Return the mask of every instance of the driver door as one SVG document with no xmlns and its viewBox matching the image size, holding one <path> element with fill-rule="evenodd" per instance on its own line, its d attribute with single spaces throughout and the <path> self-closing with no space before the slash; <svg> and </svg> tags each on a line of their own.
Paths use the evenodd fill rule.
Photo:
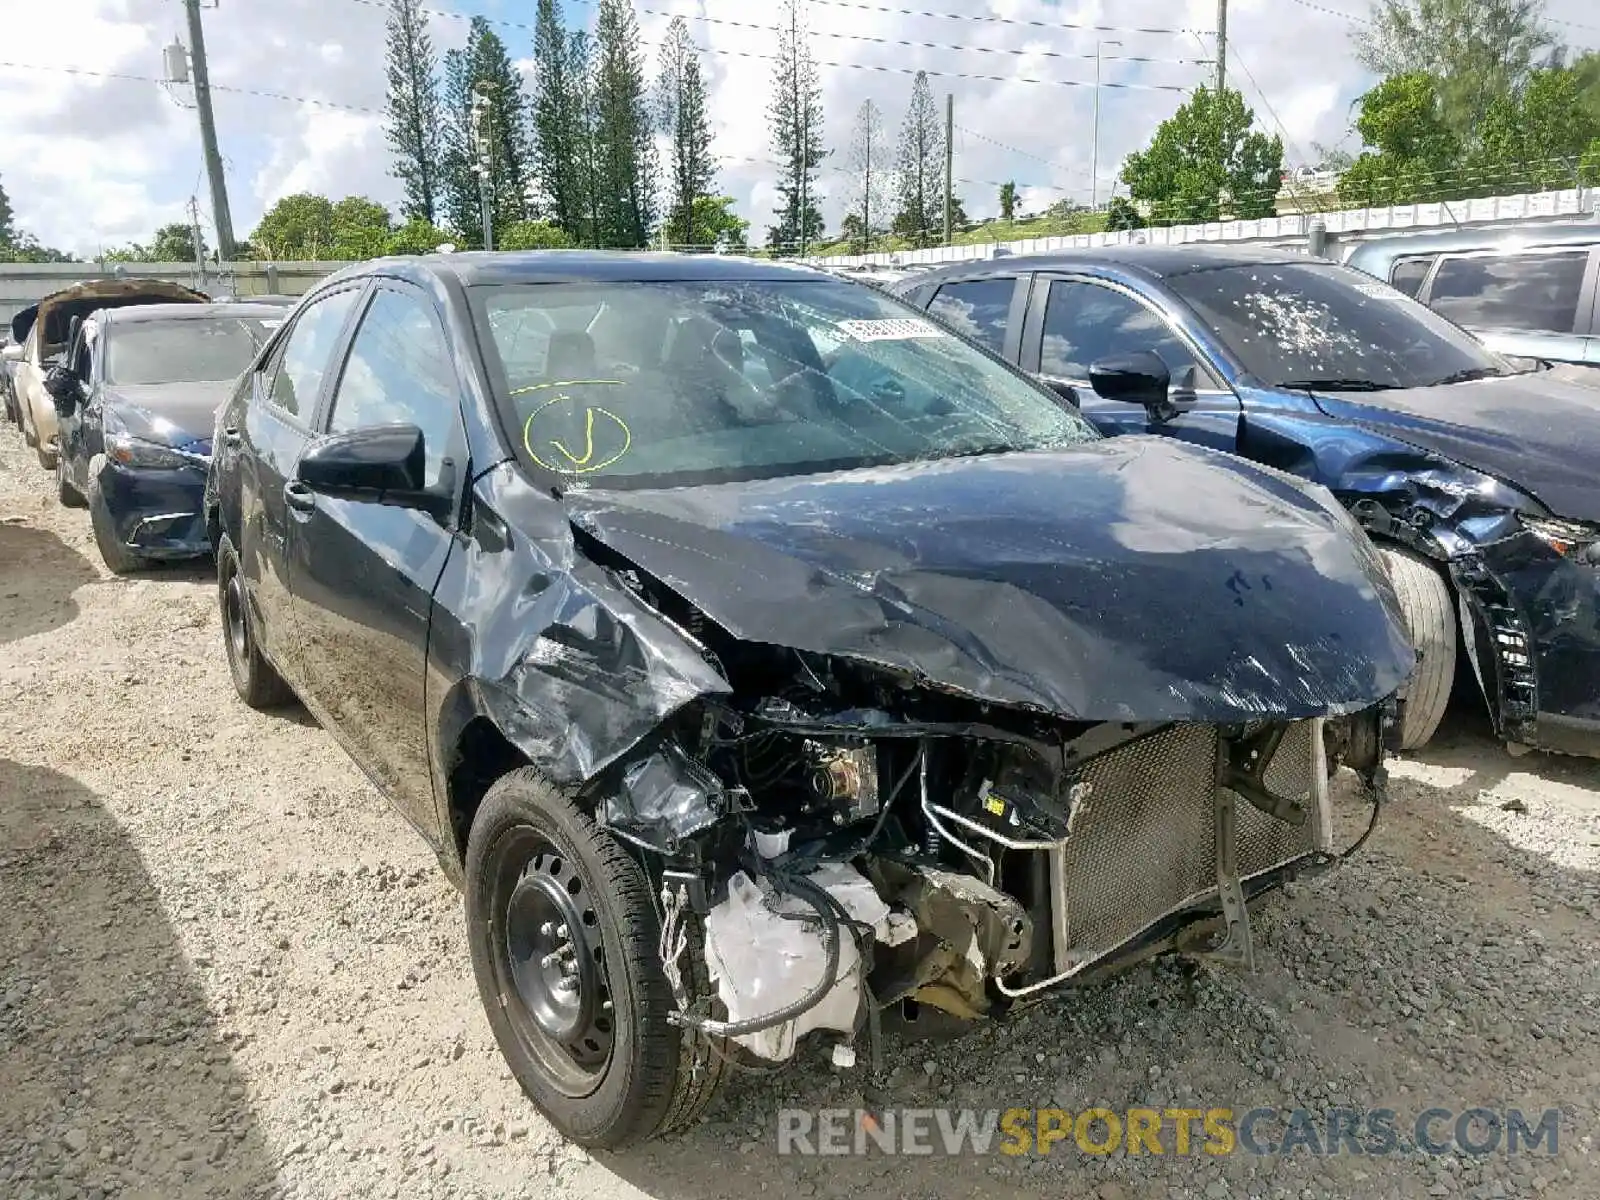
<svg viewBox="0 0 1600 1200">
<path fill-rule="evenodd" d="M 1034 295 L 1023 339 L 1021 365 L 1078 407 L 1104 434 L 1157 433 L 1228 451 L 1237 449 L 1241 402 L 1194 347 L 1156 306 L 1130 289 L 1099 279 L 1041 275 L 1034 281 Z M 1178 414 L 1169 421 L 1153 423 L 1142 404 L 1102 399 L 1089 384 L 1090 367 L 1099 360 L 1141 351 L 1155 352 L 1166 365 L 1172 377 L 1171 400 Z"/>
</svg>

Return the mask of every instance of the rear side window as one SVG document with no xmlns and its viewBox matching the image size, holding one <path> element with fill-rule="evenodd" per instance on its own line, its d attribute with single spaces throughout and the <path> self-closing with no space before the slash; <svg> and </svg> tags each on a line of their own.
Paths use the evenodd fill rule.
<svg viewBox="0 0 1600 1200">
<path fill-rule="evenodd" d="M 345 321 L 361 291 L 352 288 L 329 295 L 310 304 L 297 319 L 279 356 L 279 367 L 273 380 L 269 395 L 272 405 L 303 420 L 310 419 Z"/>
<path fill-rule="evenodd" d="M 1432 257 L 1418 257 L 1399 260 L 1392 268 L 1389 281 L 1393 287 L 1411 297 L 1416 298 L 1434 260 Z"/>
<path fill-rule="evenodd" d="M 968 338 L 998 353 L 1003 351 L 1008 317 L 1015 289 L 1015 277 L 1009 277 L 948 284 L 939 289 L 930 306 L 930 311 Z"/>
<path fill-rule="evenodd" d="M 1573 332 L 1589 253 L 1586 248 L 1572 251 L 1543 251 L 1511 256 L 1445 257 L 1440 263 L 1429 293 L 1429 306 L 1456 323 L 1469 328 Z"/>
</svg>

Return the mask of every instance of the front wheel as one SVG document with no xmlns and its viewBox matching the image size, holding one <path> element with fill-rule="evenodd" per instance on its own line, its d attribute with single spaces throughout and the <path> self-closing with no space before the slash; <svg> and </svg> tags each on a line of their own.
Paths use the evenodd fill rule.
<svg viewBox="0 0 1600 1200">
<path fill-rule="evenodd" d="M 58 455 L 55 469 L 57 498 L 64 507 L 81 508 L 85 505 L 85 499 L 69 479 L 70 468 L 67 458 L 63 455 Z"/>
<path fill-rule="evenodd" d="M 1451 592 L 1441 573 L 1426 559 L 1397 547 L 1378 547 L 1399 600 L 1407 630 L 1419 655 L 1418 667 L 1408 685 L 1398 743 L 1402 750 L 1420 749 L 1430 741 L 1445 713 L 1454 683 L 1457 657 L 1457 625 Z"/>
<path fill-rule="evenodd" d="M 147 566 L 146 560 L 135 553 L 121 541 L 116 532 L 111 514 L 96 480 L 92 476 L 89 481 L 86 502 L 89 510 L 91 529 L 98 549 L 108 569 L 115 575 L 125 575 Z"/>
<path fill-rule="evenodd" d="M 585 1146 L 614 1150 L 687 1125 L 709 1103 L 722 1079 L 727 1059 L 704 1036 L 667 1023 L 673 1000 L 660 963 L 659 924 L 643 868 L 567 796 L 526 767 L 506 775 L 489 790 L 473 821 L 467 849 L 465 909 L 474 973 L 498 1045 L 523 1090 L 565 1136 Z"/>
</svg>

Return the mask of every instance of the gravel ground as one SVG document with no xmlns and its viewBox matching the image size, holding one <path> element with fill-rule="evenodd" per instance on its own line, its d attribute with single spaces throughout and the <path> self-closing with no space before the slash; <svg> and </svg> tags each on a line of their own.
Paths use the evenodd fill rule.
<svg viewBox="0 0 1600 1200">
<path fill-rule="evenodd" d="M 741 1075 L 693 1133 L 631 1154 L 594 1158 L 564 1143 L 523 1100 L 494 1049 L 471 979 L 458 900 L 420 842 L 305 715 L 261 716 L 237 703 L 227 680 L 209 566 L 111 579 L 94 553 L 84 513 L 63 509 L 10 426 L 0 430 L 0 1197 L 136 1196 L 679 1197 L 815 1196 L 1288 1197 L 1597 1197 L 1600 1177 L 1591 1142 L 1600 1091 L 1600 764 L 1502 753 L 1469 717 L 1452 723 L 1428 754 L 1395 765 L 1394 807 L 1359 861 L 1269 903 L 1256 923 L 1259 972 L 1249 977 L 1161 962 L 1052 1001 L 963 1040 L 890 1046 L 891 1073 L 878 1081 L 811 1062 L 773 1076 Z M 1085 1156 L 1067 1142 L 1048 1157 L 812 1158 L 776 1155 L 777 1110 L 868 1107 L 1004 1106 L 1393 1107 L 1407 1121 L 1428 1106 L 1562 1108 L 1559 1154 L 1268 1156 Z M 1362 816 L 1348 779 L 1339 782 L 1340 827 L 1353 830 Z"/>
</svg>

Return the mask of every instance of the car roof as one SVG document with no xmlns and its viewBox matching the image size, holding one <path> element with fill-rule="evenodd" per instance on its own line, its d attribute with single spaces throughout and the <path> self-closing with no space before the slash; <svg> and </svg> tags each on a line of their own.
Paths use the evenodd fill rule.
<svg viewBox="0 0 1600 1200">
<path fill-rule="evenodd" d="M 1427 233 L 1416 233 L 1376 239 L 1359 243 L 1345 261 L 1369 270 L 1371 265 L 1387 265 L 1398 259 L 1417 255 L 1463 250 L 1488 250 L 1507 249 L 1524 246 L 1600 245 L 1600 222 L 1586 222 L 1579 224 L 1507 226 Z"/>
<path fill-rule="evenodd" d="M 1190 243 L 1174 246 L 1120 245 L 998 257 L 993 259 L 950 263 L 935 271 L 917 274 L 902 281 L 898 288 L 920 287 L 957 274 L 980 276 L 1056 270 L 1066 271 L 1109 266 L 1157 279 L 1220 267 L 1314 262 L 1331 263 L 1302 252 L 1262 246 Z"/>
<path fill-rule="evenodd" d="M 559 250 L 526 252 L 461 252 L 380 258 L 339 273 L 338 279 L 388 273 L 452 276 L 464 286 L 589 282 L 744 281 L 792 282 L 798 279 L 827 279 L 827 273 L 802 265 L 730 255 Z"/>
<path fill-rule="evenodd" d="M 192 304 L 154 304 L 99 310 L 93 316 L 98 322 L 120 325 L 131 323 L 229 317 L 271 319 L 283 317 L 282 306 L 269 304 L 229 303 L 196 303 Z"/>
</svg>

